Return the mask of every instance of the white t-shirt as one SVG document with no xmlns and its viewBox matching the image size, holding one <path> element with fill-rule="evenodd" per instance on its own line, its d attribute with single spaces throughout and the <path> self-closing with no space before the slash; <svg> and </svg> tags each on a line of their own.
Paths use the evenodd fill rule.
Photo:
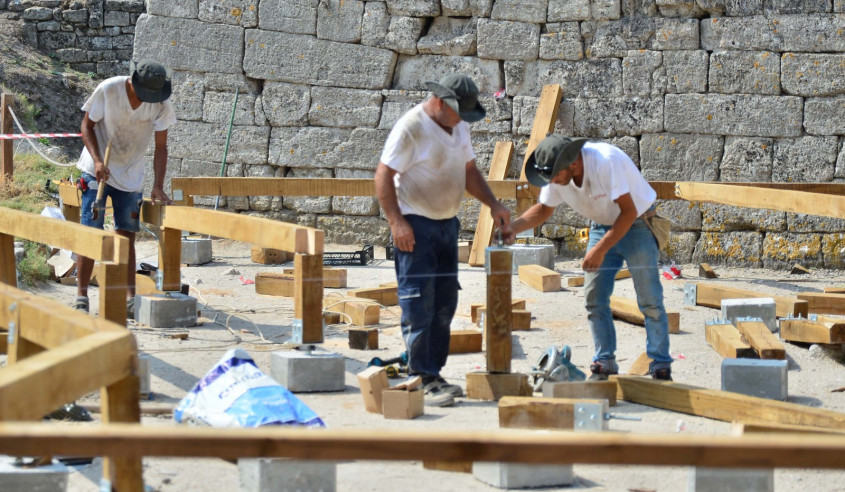
<svg viewBox="0 0 845 492">
<path fill-rule="evenodd" d="M 101 82 L 87 101 L 83 104 L 82 110 L 87 112 L 90 120 L 96 122 L 94 129 L 99 146 L 100 158 L 104 159 L 108 141 L 112 142 L 109 166 L 110 176 L 107 184 L 122 191 L 135 192 L 143 190 L 145 169 L 144 156 L 154 132 L 168 129 L 177 120 L 170 100 L 159 103 L 143 103 L 136 109 L 132 110 L 126 90 L 125 84 L 129 77 L 125 76 L 116 76 Z M 76 167 L 90 174 L 95 174 L 94 160 L 84 147 Z"/>
<path fill-rule="evenodd" d="M 656 192 L 645 179 L 630 158 L 621 149 L 606 143 L 587 142 L 581 152 L 584 163 L 584 177 L 580 188 L 575 185 L 573 180 L 566 186 L 550 183 L 541 189 L 538 202 L 553 208 L 565 202 L 578 213 L 594 222 L 605 225 L 612 225 L 621 212 L 620 208 L 614 201 L 626 193 L 630 193 L 639 216 L 650 208 L 656 199 Z"/>
<path fill-rule="evenodd" d="M 471 145 L 469 125 L 463 121 L 453 128 L 451 135 L 426 114 L 421 103 L 410 110 L 397 121 L 388 137 L 380 159 L 383 163 L 397 172 L 394 180 L 400 211 L 403 215 L 414 214 L 437 220 L 451 218 L 457 215 L 466 187 L 466 163 L 476 158 Z"/>
</svg>

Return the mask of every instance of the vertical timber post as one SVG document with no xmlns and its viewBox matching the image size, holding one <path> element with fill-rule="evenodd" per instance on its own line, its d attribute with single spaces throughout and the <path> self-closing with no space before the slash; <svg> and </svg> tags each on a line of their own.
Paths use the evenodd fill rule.
<svg viewBox="0 0 845 492">
<path fill-rule="evenodd" d="M 0 184 L 13 180 L 13 140 L 3 139 L 0 142 Z M 11 134 L 13 129 L 11 114 L 9 110 L 14 105 L 14 96 L 11 94 L 3 93 L 0 97 L 0 134 Z"/>
<path fill-rule="evenodd" d="M 491 373 L 511 373 L 512 343 L 511 331 L 512 327 L 512 251 L 506 248 L 490 247 L 486 249 L 487 293 L 487 298 L 484 328 L 486 343 L 487 371 Z"/>
<path fill-rule="evenodd" d="M 322 308 L 323 286 L 323 254 L 308 254 L 296 253 L 294 259 L 294 276 L 295 316 L 292 342 L 302 344 L 314 344 L 323 342 L 323 323 Z"/>
</svg>

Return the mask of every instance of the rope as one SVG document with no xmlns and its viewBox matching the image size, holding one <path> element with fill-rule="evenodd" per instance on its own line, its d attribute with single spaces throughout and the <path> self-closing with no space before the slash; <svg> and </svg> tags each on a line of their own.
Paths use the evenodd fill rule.
<svg viewBox="0 0 845 492">
<path fill-rule="evenodd" d="M 32 139 L 24 139 L 36 153 L 49 162 L 54 165 L 62 167 L 75 167 L 76 163 L 65 164 L 56 161 L 50 158 L 43 153 L 32 143 Z M 12 117 L 21 134 L 27 134 L 20 123 L 11 107 L 9 107 L 8 110 Z"/>
<path fill-rule="evenodd" d="M 20 133 L 18 134 L 0 134 L 0 140 L 28 139 L 51 138 L 61 138 L 80 137 L 83 135 L 80 133 L 38 133 L 32 134 Z"/>
</svg>

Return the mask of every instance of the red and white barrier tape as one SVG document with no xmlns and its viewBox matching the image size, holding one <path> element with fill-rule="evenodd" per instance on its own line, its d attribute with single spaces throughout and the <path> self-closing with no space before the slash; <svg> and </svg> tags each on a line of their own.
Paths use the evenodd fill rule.
<svg viewBox="0 0 845 492">
<path fill-rule="evenodd" d="M 34 134 L 0 134 L 0 140 L 28 139 L 47 138 L 61 138 L 80 137 L 83 135 L 80 133 L 36 133 Z"/>
</svg>

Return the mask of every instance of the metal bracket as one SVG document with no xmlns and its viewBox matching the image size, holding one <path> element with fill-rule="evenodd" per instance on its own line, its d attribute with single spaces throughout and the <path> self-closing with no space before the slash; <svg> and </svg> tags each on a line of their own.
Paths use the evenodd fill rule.
<svg viewBox="0 0 845 492">
<path fill-rule="evenodd" d="M 763 319 L 759 317 L 737 317 L 735 321 L 736 323 L 743 322 L 763 322 Z"/>
<path fill-rule="evenodd" d="M 730 325 L 732 324 L 729 319 L 713 318 L 715 319 L 705 321 L 705 326 L 720 325 Z"/>
<path fill-rule="evenodd" d="M 16 326 L 15 322 L 9 322 L 8 325 L 7 344 L 11 346 L 14 342 L 15 336 L 15 332 Z"/>
<path fill-rule="evenodd" d="M 291 327 L 292 331 L 291 338 L 291 342 L 293 343 L 304 344 L 304 332 L 303 323 L 302 319 L 294 319 Z"/>
<path fill-rule="evenodd" d="M 174 189 L 176 190 L 172 190 L 172 199 L 175 201 L 182 201 L 184 197 L 183 195 L 183 191 L 180 189 Z"/>
<path fill-rule="evenodd" d="M 155 280 L 156 288 L 161 291 L 164 291 L 163 284 L 163 269 L 164 268 L 160 267 L 155 271 Z"/>
<path fill-rule="evenodd" d="M 577 402 L 574 406 L 574 430 L 582 432 L 600 432 L 607 429 L 605 415 L 605 409 L 602 403 Z"/>
<path fill-rule="evenodd" d="M 690 305 L 695 306 L 697 303 L 697 284 L 691 283 L 686 283 L 684 286 L 684 305 Z"/>
<path fill-rule="evenodd" d="M 503 273 L 501 272 L 491 272 L 491 251 L 509 251 L 511 258 L 511 266 L 513 263 L 512 259 L 513 252 L 507 247 L 490 246 L 485 249 L 485 270 L 487 275 L 490 275 L 494 273 Z M 509 271 L 508 273 L 513 273 Z"/>
</svg>

